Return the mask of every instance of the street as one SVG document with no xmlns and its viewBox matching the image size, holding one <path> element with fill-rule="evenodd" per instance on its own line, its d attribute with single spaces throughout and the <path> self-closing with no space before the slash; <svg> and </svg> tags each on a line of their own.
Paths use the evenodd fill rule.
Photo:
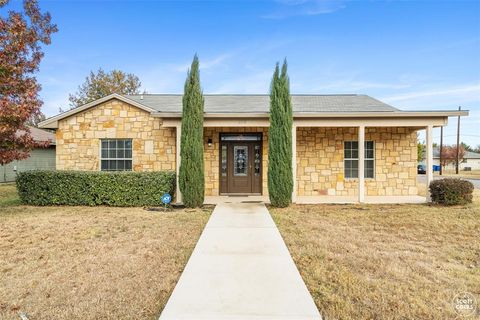
<svg viewBox="0 0 480 320">
<path fill-rule="evenodd" d="M 461 178 L 468 181 L 469 181 L 473 184 L 475 189 L 480 189 L 480 179 L 473 179 Z M 418 174 L 417 177 L 418 182 L 426 184 L 426 175 L 424 174 Z M 434 178 L 434 180 L 442 179 L 443 178 L 448 178 L 445 176 L 439 176 L 435 175 Z"/>
</svg>

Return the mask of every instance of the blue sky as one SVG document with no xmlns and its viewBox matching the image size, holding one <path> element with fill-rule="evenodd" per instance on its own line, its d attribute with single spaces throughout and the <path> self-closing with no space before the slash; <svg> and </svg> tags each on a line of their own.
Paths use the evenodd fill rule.
<svg viewBox="0 0 480 320">
<path fill-rule="evenodd" d="M 49 116 L 56 114 L 59 108 L 68 108 L 68 94 L 75 91 L 90 71 L 101 67 L 107 71 L 115 68 L 134 73 L 141 79 L 144 89 L 151 93 L 181 93 L 187 69 L 194 53 L 200 56 L 202 85 L 205 93 L 267 93 L 275 62 L 288 58 L 292 93 L 361 93 L 370 95 L 399 108 L 411 110 L 456 109 L 460 105 L 471 111 L 470 117 L 462 119 L 462 140 L 472 145 L 480 145 L 480 1 L 330 1 L 326 0 L 232 1 L 58 1 L 39 0 L 42 9 L 49 11 L 60 31 L 53 36 L 52 44 L 45 48 L 45 55 L 38 78 L 43 88 L 41 96 L 44 101 L 43 112 Z M 455 143 L 456 119 L 451 118 L 444 135 L 447 143 Z M 14 0 L 9 7 L 19 7 L 22 3 Z M 439 140 L 439 130 L 435 130 L 435 140 Z"/>
</svg>

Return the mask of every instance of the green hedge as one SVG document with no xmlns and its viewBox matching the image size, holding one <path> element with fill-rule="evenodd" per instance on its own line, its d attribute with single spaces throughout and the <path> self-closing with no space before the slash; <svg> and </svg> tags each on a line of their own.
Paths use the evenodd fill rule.
<svg viewBox="0 0 480 320">
<path fill-rule="evenodd" d="M 82 205 L 93 206 L 97 205 L 120 206 L 151 206 L 162 205 L 161 197 L 165 192 L 173 195 L 175 188 L 175 172 L 102 172 L 34 170 L 19 173 L 16 180 L 18 192 L 22 203 L 33 205 Z"/>
<path fill-rule="evenodd" d="M 432 202 L 437 204 L 448 205 L 460 205 L 464 204 L 471 203 L 473 198 L 473 193 L 474 187 L 472 183 L 468 181 L 454 178 L 444 178 L 446 179 L 435 180 L 430 183 L 429 188 Z"/>
</svg>

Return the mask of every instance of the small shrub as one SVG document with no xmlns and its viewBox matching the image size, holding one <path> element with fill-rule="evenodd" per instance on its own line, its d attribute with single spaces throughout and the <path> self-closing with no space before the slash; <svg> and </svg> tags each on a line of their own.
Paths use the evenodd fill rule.
<svg viewBox="0 0 480 320">
<path fill-rule="evenodd" d="M 161 196 L 165 193 L 173 194 L 175 187 L 175 172 L 103 172 L 69 171 L 32 170 L 19 173 L 16 181 L 18 193 L 22 203 L 33 205 L 82 205 L 93 206 L 97 205 L 120 206 L 149 206 L 162 205 Z"/>
<path fill-rule="evenodd" d="M 464 180 L 452 178 L 446 178 L 439 180 L 435 180 L 430 183 L 429 188 L 431 195 L 431 199 L 433 203 L 445 205 L 460 205 L 470 203 L 472 203 L 474 186 L 471 182 Z"/>
</svg>

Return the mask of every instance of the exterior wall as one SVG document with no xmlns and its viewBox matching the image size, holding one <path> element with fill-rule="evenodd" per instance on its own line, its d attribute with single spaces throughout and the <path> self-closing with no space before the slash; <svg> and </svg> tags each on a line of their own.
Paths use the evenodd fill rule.
<svg viewBox="0 0 480 320">
<path fill-rule="evenodd" d="M 459 168 L 459 170 L 463 170 L 467 167 L 471 168 L 472 171 L 480 170 L 480 159 L 476 159 L 470 158 L 468 159 L 463 159 L 463 161 L 460 161 Z M 450 163 L 444 167 L 444 169 L 449 170 L 455 170 L 455 165 L 454 163 Z M 439 165 L 439 158 L 434 158 L 434 162 L 433 160 L 434 165 Z"/>
<path fill-rule="evenodd" d="M 226 127 L 206 127 L 204 130 L 204 141 L 205 177 L 205 196 L 215 196 L 219 195 L 220 183 L 219 174 L 220 176 L 220 133 L 256 133 L 261 132 L 263 137 L 262 144 L 262 172 L 263 177 L 262 185 L 262 195 L 268 195 L 267 175 L 268 163 L 268 128 L 258 128 L 248 127 L 244 128 Z M 208 138 L 212 139 L 212 146 L 208 147 Z"/>
<path fill-rule="evenodd" d="M 161 128 L 162 119 L 151 117 L 149 113 L 120 101 L 114 99 L 60 121 L 56 135 L 57 147 L 56 157 L 57 169 L 62 170 L 100 170 L 100 139 L 107 138 L 131 138 L 133 144 L 132 157 L 132 170 L 137 171 L 175 170 L 176 148 L 175 128 Z"/>
<path fill-rule="evenodd" d="M 358 140 L 358 132 L 356 128 L 301 128 L 297 128 L 297 195 L 302 196 L 327 195 L 350 196 L 358 195 L 358 179 L 344 179 L 344 141 L 353 140 Z M 365 140 L 375 140 L 375 179 L 365 179 L 366 195 L 370 196 L 391 195 L 417 195 L 417 183 L 416 178 L 417 162 L 416 131 L 412 128 L 365 128 Z"/>
<path fill-rule="evenodd" d="M 36 169 L 55 170 L 55 146 L 51 146 L 47 148 L 41 148 L 33 149 L 30 153 L 30 157 L 26 159 L 18 161 L 14 161 L 4 166 L 0 166 L 0 182 L 10 182 L 15 181 L 16 177 L 16 172 L 19 172 Z"/>
</svg>

